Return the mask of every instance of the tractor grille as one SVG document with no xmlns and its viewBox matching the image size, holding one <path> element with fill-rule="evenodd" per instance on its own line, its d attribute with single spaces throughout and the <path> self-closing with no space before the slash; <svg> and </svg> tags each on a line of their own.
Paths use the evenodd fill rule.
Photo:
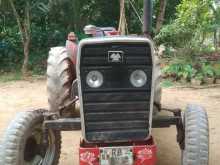
<svg viewBox="0 0 220 165">
<path fill-rule="evenodd" d="M 85 132 L 86 139 L 90 142 L 95 142 L 100 141 L 107 142 L 118 141 L 141 140 L 145 139 L 149 133 L 149 118 L 150 102 L 151 90 L 152 68 L 152 63 L 150 47 L 147 43 L 106 43 L 104 44 L 85 45 L 82 49 L 81 58 L 81 64 L 80 68 L 82 93 L 84 116 Z M 104 84 L 99 88 L 90 88 L 86 83 L 86 75 L 93 70 L 98 70 L 104 75 Z M 140 88 L 134 88 L 130 82 L 130 74 L 137 69 L 142 69 L 147 75 L 148 80 L 146 85 Z M 108 51 L 124 51 L 124 61 L 120 64 L 109 63 L 108 58 Z"/>
</svg>

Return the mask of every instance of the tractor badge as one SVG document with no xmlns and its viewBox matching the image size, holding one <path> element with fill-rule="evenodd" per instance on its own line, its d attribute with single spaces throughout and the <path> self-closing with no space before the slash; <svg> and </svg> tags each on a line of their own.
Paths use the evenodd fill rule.
<svg viewBox="0 0 220 165">
<path fill-rule="evenodd" d="M 123 61 L 124 52 L 122 51 L 108 51 L 108 62 L 113 63 L 122 63 Z"/>
</svg>

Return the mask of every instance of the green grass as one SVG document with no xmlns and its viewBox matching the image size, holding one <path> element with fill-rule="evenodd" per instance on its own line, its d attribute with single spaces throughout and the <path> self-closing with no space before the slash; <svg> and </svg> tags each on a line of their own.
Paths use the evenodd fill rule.
<svg viewBox="0 0 220 165">
<path fill-rule="evenodd" d="M 174 84 L 171 80 L 165 79 L 161 82 L 161 86 L 164 88 L 168 88 L 174 86 Z"/>
<path fill-rule="evenodd" d="M 22 74 L 19 72 L 13 72 L 15 73 L 9 72 L 11 73 L 0 73 L 0 82 L 4 82 L 15 81 L 23 79 L 22 78 Z"/>
<path fill-rule="evenodd" d="M 28 75 L 29 76 L 23 77 L 21 72 L 5 72 L 1 73 L 0 71 L 0 83 L 8 82 L 13 81 L 25 80 L 29 81 L 38 80 L 45 80 L 46 78 L 45 73 L 40 74 L 40 73 L 29 72 Z"/>
</svg>

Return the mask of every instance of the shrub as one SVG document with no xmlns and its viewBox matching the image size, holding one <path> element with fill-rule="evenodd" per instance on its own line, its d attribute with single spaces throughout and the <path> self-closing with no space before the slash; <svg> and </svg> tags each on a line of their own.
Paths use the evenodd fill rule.
<svg viewBox="0 0 220 165">
<path fill-rule="evenodd" d="M 215 64 L 214 63 L 213 68 L 216 78 L 220 78 L 220 62 Z"/>
<path fill-rule="evenodd" d="M 195 71 L 195 70 L 192 66 L 191 64 L 190 64 L 174 63 L 169 65 L 164 68 L 163 67 L 163 72 L 166 76 L 170 76 L 176 78 L 174 79 L 178 80 L 182 78 L 189 81 L 192 77 Z"/>
</svg>

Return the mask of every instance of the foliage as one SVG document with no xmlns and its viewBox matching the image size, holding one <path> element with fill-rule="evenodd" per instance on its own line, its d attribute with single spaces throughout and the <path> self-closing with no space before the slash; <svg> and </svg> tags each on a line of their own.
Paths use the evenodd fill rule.
<svg viewBox="0 0 220 165">
<path fill-rule="evenodd" d="M 200 80 L 202 81 L 206 78 L 212 78 L 219 77 L 220 75 L 220 65 L 217 63 L 211 63 L 206 60 L 198 59 L 194 61 L 191 62 L 182 60 L 183 59 L 178 59 L 176 60 L 175 60 L 163 68 L 163 70 L 162 70 L 165 77 L 170 77 L 175 79 L 176 80 L 185 80 L 189 81 L 193 79 Z"/>
<path fill-rule="evenodd" d="M 220 62 L 213 64 L 213 69 L 215 74 L 217 78 L 220 78 Z"/>
<path fill-rule="evenodd" d="M 181 0 L 167 0 L 165 15 L 164 21 L 165 25 L 170 24 L 175 18 L 176 20 L 176 11 L 177 13 L 176 7 L 180 4 Z M 154 14 L 153 18 L 155 19 L 158 15 L 160 4 L 159 5 L 160 0 L 154 0 Z M 155 21 L 154 19 L 154 23 L 155 25 Z"/>
<path fill-rule="evenodd" d="M 219 20 L 217 16 L 218 14 L 215 16 L 212 10 L 212 6 L 213 0 L 183 0 L 177 7 L 177 11 L 176 15 L 177 17 L 172 23 L 167 25 L 163 27 L 159 34 L 154 38 L 158 45 L 163 44 L 167 46 L 170 46 L 176 49 L 182 48 L 187 49 L 197 49 L 203 47 L 200 45 L 204 45 L 206 37 L 209 37 L 208 33 L 212 33 L 214 32 L 216 27 L 220 25 L 219 23 L 218 25 Z"/>
<path fill-rule="evenodd" d="M 209 64 L 202 64 L 202 66 L 201 70 L 203 74 L 204 77 L 214 77 L 215 73 L 213 67 Z"/>
<path fill-rule="evenodd" d="M 173 86 L 173 82 L 169 80 L 163 80 L 161 84 L 161 86 L 165 88 L 172 87 Z"/>
<path fill-rule="evenodd" d="M 197 80 L 203 81 L 204 77 L 202 72 L 198 72 L 194 75 L 193 79 L 194 78 Z"/>
<path fill-rule="evenodd" d="M 200 56 L 214 50 L 212 41 L 213 35 L 220 27 L 220 8 L 213 6 L 213 0 L 169 0 L 166 7 L 164 25 L 158 35 L 154 38 L 158 45 L 162 44 L 166 46 L 165 54 L 172 59 L 176 57 L 185 59 L 181 61 L 172 61 L 171 64 L 164 69 L 165 74 L 172 75 L 177 79 L 185 78 L 189 80 L 192 77 L 204 77 L 205 74 L 209 76 L 212 74 L 209 67 L 201 67 L 203 62 L 199 62 L 200 67 L 195 67 L 194 61 Z M 47 58 L 50 47 L 59 46 L 64 46 L 67 34 L 71 31 L 76 32 L 79 40 L 86 37 L 83 33 L 83 27 L 88 24 L 94 24 L 98 26 L 112 26 L 117 28 L 119 16 L 119 0 L 106 1 L 100 0 L 37 0 L 30 0 L 31 6 L 31 39 L 30 48 L 29 69 L 35 73 L 44 75 L 45 71 Z M 7 72 L 20 70 L 24 58 L 23 56 L 22 43 L 20 39 L 21 35 L 15 18 L 7 0 L 0 0 L 0 16 L 0 69 Z M 126 14 L 128 27 L 130 34 L 140 34 L 142 30 L 142 26 L 128 0 L 126 6 Z M 27 1 L 23 0 L 14 0 L 19 13 L 22 17 L 24 13 L 24 6 Z M 143 13 L 143 0 L 131 0 L 134 4 L 140 17 Z M 155 26 L 159 10 L 159 0 L 154 0 L 153 27 Z M 214 68 L 214 74 L 219 75 L 219 70 Z M 206 69 L 208 70 L 206 74 Z"/>
<path fill-rule="evenodd" d="M 21 45 L 20 38 L 17 28 L 13 27 L 11 28 L 7 28 L 0 33 L 0 70 L 4 69 L 6 71 L 11 71 L 11 69 L 15 70 L 19 68 L 16 68 L 19 66 L 20 68 L 22 61 L 23 57 L 22 54 L 22 50 L 20 49 Z M 20 65 L 14 67 L 15 64 L 19 64 L 20 62 Z"/>
<path fill-rule="evenodd" d="M 220 46 L 220 35 L 217 43 L 217 32 L 220 27 L 220 8 L 213 6 L 213 0 L 182 0 L 181 3 L 177 7 L 176 19 L 169 24 L 164 26 L 163 27 L 160 32 L 155 38 L 155 40 L 158 45 L 163 44 L 166 48 L 164 52 L 166 59 L 168 56 L 171 60 L 171 63 L 163 69 L 164 75 L 174 77 L 176 80 L 185 79 L 189 81 L 191 79 L 195 79 L 203 81 L 205 78 L 212 77 L 220 77 L 220 67 L 215 67 L 209 62 L 200 59 L 204 56 L 211 55 L 213 51 L 216 51 L 217 44 Z M 176 58 L 181 59 L 185 59 L 180 61 L 175 61 Z"/>
<path fill-rule="evenodd" d="M 30 47 L 29 68 L 35 72 L 43 73 L 45 71 L 47 55 L 50 47 L 64 45 L 68 32 L 75 31 L 79 39 L 86 38 L 83 34 L 83 27 L 87 24 L 94 24 L 98 26 L 112 26 L 117 28 L 119 16 L 119 0 L 106 1 L 100 0 L 38 0 L 40 1 L 30 0 L 31 5 L 31 42 Z M 18 70 L 21 66 L 24 58 L 23 56 L 22 43 L 20 39 L 21 35 L 17 23 L 10 6 L 9 1 L 5 0 L 1 0 L 0 7 L 1 8 L 0 13 L 2 17 L 0 17 L 0 70 L 11 71 Z M 142 27 L 129 3 L 127 2 L 126 6 L 128 25 L 130 33 L 141 33 Z M 23 0 L 13 0 L 19 15 L 23 17 L 25 5 L 27 1 Z M 138 0 L 136 1 L 132 0 L 139 14 L 142 15 L 143 11 L 143 0 Z M 175 15 L 175 10 L 170 10 L 166 19 L 170 20 L 171 16 Z M 158 9 L 155 7 L 154 20 Z M 177 4 L 179 0 L 171 0 L 176 4 Z M 173 9 L 173 5 L 168 5 L 168 7 Z M 154 5 L 154 6 L 158 5 L 158 0 Z"/>
<path fill-rule="evenodd" d="M 162 28 L 159 34 L 154 38 L 155 40 L 158 45 L 163 44 L 166 46 L 170 46 L 176 48 L 180 47 L 180 48 L 187 44 L 190 40 L 192 36 L 193 31 L 184 28 L 180 26 L 179 26 L 177 22 L 173 22 L 172 24 L 166 25 Z"/>
<path fill-rule="evenodd" d="M 31 41 L 30 48 L 29 69 L 33 70 L 37 72 L 42 72 L 42 70 L 45 70 L 46 64 L 47 55 L 50 47 L 57 46 L 61 46 L 65 44 L 67 34 L 71 31 L 75 31 L 79 38 L 80 39 L 86 37 L 82 34 L 83 28 L 86 24 L 95 24 L 99 26 L 117 26 L 117 21 L 119 13 L 119 4 L 118 0 L 114 0 L 109 3 L 108 1 L 98 0 L 84 0 L 80 1 L 76 0 L 53 0 L 55 1 L 41 0 L 37 1 L 31 0 L 31 16 L 32 20 L 30 30 L 31 28 Z M 23 58 L 22 43 L 20 39 L 21 35 L 19 31 L 19 27 L 11 9 L 9 1 L 2 0 L 0 4 L 0 14 L 4 17 L 0 17 L 0 70 L 10 71 L 14 71 L 20 68 L 22 64 Z M 20 16 L 24 15 L 25 0 L 15 0 L 13 1 Z"/>
<path fill-rule="evenodd" d="M 197 68 L 194 73 L 192 77 L 193 78 L 197 79 L 195 80 L 200 80 L 202 81 L 206 78 L 214 78 L 215 74 L 214 70 L 212 66 L 213 65 L 211 65 L 207 63 L 201 63 L 199 67 L 197 64 Z"/>
<path fill-rule="evenodd" d="M 172 64 L 167 66 L 163 68 L 163 72 L 166 76 L 170 76 L 176 78 L 174 79 L 178 80 L 182 78 L 188 80 L 190 80 L 192 77 L 195 71 L 195 69 L 191 66 L 193 65 L 188 64 L 178 63 L 174 63 Z"/>
</svg>

